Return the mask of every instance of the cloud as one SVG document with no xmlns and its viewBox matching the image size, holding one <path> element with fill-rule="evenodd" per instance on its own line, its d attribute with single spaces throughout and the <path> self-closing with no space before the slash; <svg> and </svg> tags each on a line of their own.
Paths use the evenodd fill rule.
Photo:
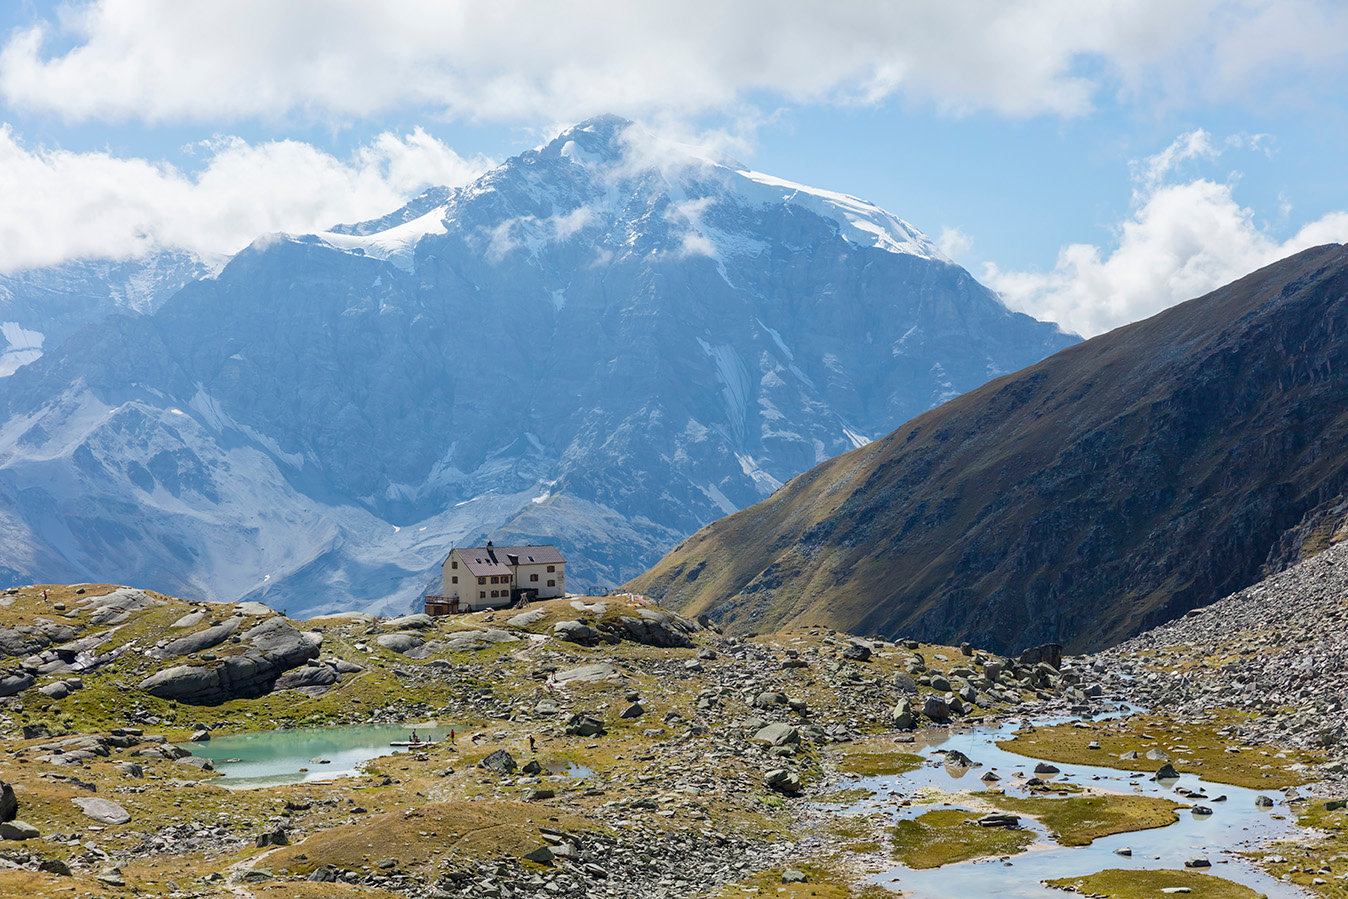
<svg viewBox="0 0 1348 899">
<path fill-rule="evenodd" d="M 973 242 L 972 237 L 957 227 L 945 226 L 942 230 L 936 242 L 938 249 L 949 258 L 958 260 L 967 256 L 973 250 Z"/>
<path fill-rule="evenodd" d="M 1327 76 L 1344 71 L 1348 8 L 1336 0 L 1031 0 L 819 4 L 816 0 L 687 0 L 681 3 L 633 3 L 597 0 L 552 5 L 520 0 L 447 3 L 442 0 L 240 0 L 215 5 L 162 0 L 96 0 L 68 7 L 60 18 L 13 31 L 0 53 L 0 92 L 14 106 L 56 112 L 73 120 L 207 121 L 294 118 L 328 121 L 410 111 L 470 119 L 516 122 L 574 121 L 605 110 L 638 117 L 730 110 L 768 94 L 795 102 L 872 103 L 898 95 L 953 111 L 988 110 L 1011 116 L 1084 114 L 1104 91 L 1151 102 L 1156 96 L 1242 99 L 1254 87 L 1337 85 Z"/>
<path fill-rule="evenodd" d="M 306 143 L 291 140 L 252 144 L 237 138 L 219 138 L 196 148 L 203 158 L 200 170 L 190 174 L 168 164 L 95 152 L 86 153 L 25 147 L 8 126 L 0 129 L 0 272 L 51 264 L 77 257 L 125 258 L 165 246 L 181 247 L 208 256 L 236 252 L 259 234 L 273 231 L 314 232 L 344 221 L 357 221 L 385 214 L 418 190 L 434 184 L 463 184 L 489 167 L 485 159 L 464 159 L 420 129 L 406 135 L 382 134 L 342 161 Z"/>
<path fill-rule="evenodd" d="M 984 265 L 983 280 L 999 292 L 1011 307 L 1060 324 L 1087 337 L 1149 316 L 1180 302 L 1203 294 L 1299 250 L 1325 243 L 1348 241 L 1348 212 L 1332 212 L 1308 224 L 1281 241 L 1258 223 L 1252 210 L 1237 203 L 1233 185 L 1203 178 L 1167 184 L 1166 179 L 1185 160 L 1217 158 L 1222 151 L 1202 130 L 1182 136 L 1163 151 L 1133 166 L 1136 182 L 1134 212 L 1115 228 L 1115 243 L 1109 248 L 1088 244 L 1071 244 L 1061 249 L 1052 272 L 1003 271 L 990 262 Z M 1240 136 L 1220 146 L 1258 147 L 1263 142 Z"/>
</svg>

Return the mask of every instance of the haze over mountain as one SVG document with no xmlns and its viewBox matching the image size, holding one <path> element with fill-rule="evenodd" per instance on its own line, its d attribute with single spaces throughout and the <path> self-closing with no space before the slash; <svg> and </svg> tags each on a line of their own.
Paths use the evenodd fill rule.
<svg viewBox="0 0 1348 899">
<path fill-rule="evenodd" d="M 451 544 L 491 537 L 503 542 L 556 541 L 568 555 L 571 589 L 614 584 L 634 575 L 703 523 L 766 497 L 786 479 L 926 409 L 1076 341 L 1055 327 L 1010 311 L 910 225 L 868 203 L 652 145 L 620 119 L 600 118 L 572 128 L 545 146 L 516 157 L 462 189 L 433 189 L 385 218 L 311 235 L 261 238 L 211 277 L 191 283 L 148 315 L 118 316 L 76 334 L 0 383 L 0 537 L 9 581 L 107 579 L 216 599 L 258 598 L 293 612 L 341 607 L 406 608 L 433 582 L 433 571 Z"/>
<path fill-rule="evenodd" d="M 1302 252 L 1202 297 L 1073 347 L 918 416 L 883 439 L 811 469 L 760 504 L 707 526 L 630 585 L 688 612 L 705 612 L 742 628 L 769 629 L 790 623 L 825 622 L 854 631 L 976 643 L 1008 652 L 1053 639 L 1075 649 L 1108 645 L 1236 591 L 1342 535 L 1348 459 L 1348 246 L 1328 245 Z"/>
</svg>

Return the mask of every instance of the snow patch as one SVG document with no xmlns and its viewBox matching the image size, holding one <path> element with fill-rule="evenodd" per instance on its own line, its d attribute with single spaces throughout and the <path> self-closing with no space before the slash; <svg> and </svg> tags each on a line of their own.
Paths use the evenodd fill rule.
<svg viewBox="0 0 1348 899">
<path fill-rule="evenodd" d="M 878 248 L 889 252 L 944 262 L 951 262 L 932 241 L 914 227 L 872 203 L 850 195 L 810 187 L 755 171 L 742 169 L 735 172 L 739 177 L 737 187 L 748 199 L 762 204 L 781 203 L 799 206 L 836 222 L 841 226 L 841 235 L 850 242 L 861 246 Z"/>
<path fill-rule="evenodd" d="M 383 231 L 367 235 L 355 235 L 327 232 L 316 235 L 327 245 L 346 252 L 360 251 L 365 255 L 384 260 L 404 270 L 412 271 L 415 245 L 426 235 L 446 233 L 445 216 L 448 206 L 440 206 L 416 218 Z"/>
<path fill-rule="evenodd" d="M 0 377 L 8 377 L 21 367 L 38 359 L 43 353 L 44 334 L 38 331 L 25 329 L 17 322 L 2 322 L 0 326 L 0 332 L 8 346 L 0 354 Z"/>
</svg>

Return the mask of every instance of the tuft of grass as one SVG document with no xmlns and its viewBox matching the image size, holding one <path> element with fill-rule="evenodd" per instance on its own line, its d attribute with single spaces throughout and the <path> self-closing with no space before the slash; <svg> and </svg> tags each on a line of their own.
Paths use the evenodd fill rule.
<svg viewBox="0 0 1348 899">
<path fill-rule="evenodd" d="M 1255 789 L 1274 789 L 1305 784 L 1314 778 L 1308 766 L 1324 761 L 1325 754 L 1240 744 L 1239 739 L 1218 732 L 1244 721 L 1244 713 L 1222 710 L 1198 720 L 1183 721 L 1164 715 L 1144 715 L 1093 723 L 1088 728 L 1069 724 L 1025 729 L 1012 738 L 996 743 L 1001 749 L 1027 757 L 1069 764 L 1086 764 L 1128 771 L 1152 772 L 1164 763 L 1144 758 L 1148 750 L 1159 749 L 1166 753 L 1177 771 L 1201 776 L 1204 780 Z M 1129 760 L 1119 757 L 1132 750 L 1140 757 Z M 1087 748 L 1092 741 L 1098 741 L 1100 749 Z M 1300 770 L 1291 769 L 1297 763 L 1307 767 Z M 1226 752 L 1227 747 L 1236 748 L 1239 752 Z"/>
<path fill-rule="evenodd" d="M 912 869 L 928 869 L 981 857 L 1013 855 L 1025 850 L 1036 838 L 1030 830 L 1010 828 L 984 828 L 968 822 L 979 815 L 964 809 L 941 809 L 928 812 L 916 818 L 899 821 L 891 830 L 893 855 L 899 861 Z"/>
<path fill-rule="evenodd" d="M 1031 816 L 1041 821 L 1049 830 L 1056 841 L 1065 846 L 1085 846 L 1100 837 L 1167 826 L 1177 821 L 1179 804 L 1163 798 L 1120 794 L 1077 795 L 1062 797 L 1034 796 L 1019 798 L 1006 796 L 1000 793 L 974 794 L 1008 812 Z"/>
<path fill-rule="evenodd" d="M 1050 887 L 1107 899 L 1151 899 L 1167 888 L 1187 888 L 1196 899 L 1260 899 L 1261 895 L 1248 887 L 1207 874 L 1185 870 L 1140 870 L 1108 869 L 1082 877 L 1070 877 L 1044 881 Z"/>
<path fill-rule="evenodd" d="M 1257 861 L 1272 857 L 1286 859 L 1278 862 L 1264 861 L 1263 865 L 1273 876 L 1285 879 L 1319 895 L 1336 899 L 1348 899 L 1348 810 L 1327 811 L 1324 797 L 1305 799 L 1298 810 L 1298 825 L 1309 829 L 1313 835 L 1296 841 L 1275 843 L 1265 851 L 1246 854 Z"/>
</svg>

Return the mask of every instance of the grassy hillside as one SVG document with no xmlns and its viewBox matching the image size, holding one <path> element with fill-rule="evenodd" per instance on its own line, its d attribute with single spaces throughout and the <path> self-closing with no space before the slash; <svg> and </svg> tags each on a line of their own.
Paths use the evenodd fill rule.
<svg viewBox="0 0 1348 899">
<path fill-rule="evenodd" d="M 1073 347 L 915 418 L 885 438 L 805 472 L 764 502 L 705 527 L 628 586 L 688 613 L 707 613 L 739 629 L 769 630 L 793 623 L 823 623 L 856 632 L 975 643 L 1006 651 L 1054 639 L 1074 649 L 1110 644 L 1254 582 L 1284 535 L 1340 498 L 1348 477 L 1348 248 L 1332 245 L 1305 251 L 1203 297 Z"/>
</svg>

